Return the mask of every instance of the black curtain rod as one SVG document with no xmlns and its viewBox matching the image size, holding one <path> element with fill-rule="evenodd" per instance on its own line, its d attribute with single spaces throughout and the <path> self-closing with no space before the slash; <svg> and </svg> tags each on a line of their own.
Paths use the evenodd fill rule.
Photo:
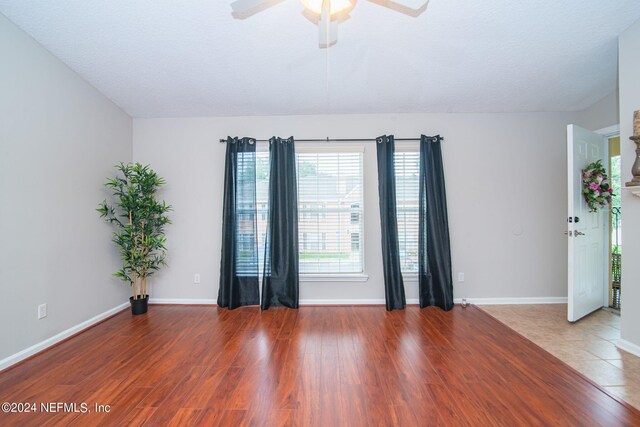
<svg viewBox="0 0 640 427">
<path fill-rule="evenodd" d="M 332 139 L 328 138 L 322 139 L 293 139 L 297 142 L 376 142 L 378 138 L 348 138 L 336 139 Z M 422 138 L 394 138 L 395 141 L 420 141 Z M 269 142 L 269 139 L 254 139 L 254 141 L 259 142 Z M 438 135 L 430 138 L 436 138 L 443 141 L 445 138 Z M 227 143 L 227 138 L 218 140 L 221 143 Z"/>
</svg>

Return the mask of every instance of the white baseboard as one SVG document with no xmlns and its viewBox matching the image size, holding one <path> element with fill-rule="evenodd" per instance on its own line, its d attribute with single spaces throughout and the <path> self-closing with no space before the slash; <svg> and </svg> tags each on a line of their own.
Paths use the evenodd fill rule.
<svg viewBox="0 0 640 427">
<path fill-rule="evenodd" d="M 560 304 L 567 303 L 567 297 L 532 297 L 530 298 L 467 298 L 468 303 L 479 305 L 496 305 L 519 304 Z M 385 305 L 385 299 L 304 299 L 300 301 L 300 305 Z M 410 298 L 406 300 L 406 304 L 419 304 L 419 299 L 415 298 Z M 462 303 L 462 298 L 457 298 L 453 301 L 457 304 Z"/>
<path fill-rule="evenodd" d="M 218 300 L 214 299 L 191 299 L 169 298 L 150 298 L 149 304 L 161 304 L 184 305 L 216 305 Z"/>
<path fill-rule="evenodd" d="M 301 306 L 316 305 L 385 305 L 385 299 L 302 299 L 298 302 Z"/>
<path fill-rule="evenodd" d="M 468 303 L 478 305 L 508 305 L 513 304 L 513 305 L 536 304 L 566 304 L 569 298 L 565 297 L 524 297 L 522 298 L 466 298 Z M 462 298 L 457 298 L 453 301 L 456 303 L 461 303 Z"/>
<path fill-rule="evenodd" d="M 544 304 L 567 303 L 567 298 L 467 298 L 468 303 L 480 305 L 503 304 Z M 300 305 L 386 305 L 385 299 L 307 299 L 305 300 L 300 300 Z M 407 304 L 419 304 L 419 298 L 410 299 L 405 300 Z M 457 304 L 462 303 L 462 298 L 458 298 L 453 301 Z"/>
<path fill-rule="evenodd" d="M 65 339 L 86 329 L 115 314 L 129 306 L 129 302 L 127 302 L 117 306 L 83 322 L 61 332 L 30 347 L 0 360 L 0 371 L 1 371 L 19 362 L 56 344 Z"/>
<path fill-rule="evenodd" d="M 385 305 L 385 299 L 303 299 L 299 301 L 300 306 L 309 305 Z M 218 300 L 212 299 L 190 299 L 168 298 L 150 298 L 149 303 L 154 304 L 192 305 L 216 305 Z M 418 300 L 408 299 L 407 304 L 417 304 Z"/>
<path fill-rule="evenodd" d="M 636 356 L 640 357 L 640 346 L 623 339 L 618 339 L 617 342 L 617 347 Z"/>
<path fill-rule="evenodd" d="M 385 299 L 303 299 L 299 301 L 300 306 L 309 305 L 385 305 Z M 150 298 L 149 304 L 189 305 L 216 305 L 218 300 L 212 299 L 190 299 L 168 298 Z M 406 301 L 409 304 L 417 304 L 419 301 L 410 299 Z"/>
<path fill-rule="evenodd" d="M 467 298 L 468 303 L 479 305 L 495 305 L 518 304 L 560 304 L 567 303 L 567 297 L 532 297 L 530 298 Z M 385 299 L 300 299 L 299 304 L 303 306 L 308 305 L 385 305 Z M 216 305 L 218 300 L 212 299 L 191 299 L 169 298 L 151 298 L 149 302 L 151 304 L 199 305 Z M 419 300 L 416 298 L 408 298 L 406 304 L 418 304 Z M 457 298 L 453 302 L 460 304 L 463 298 Z"/>
</svg>

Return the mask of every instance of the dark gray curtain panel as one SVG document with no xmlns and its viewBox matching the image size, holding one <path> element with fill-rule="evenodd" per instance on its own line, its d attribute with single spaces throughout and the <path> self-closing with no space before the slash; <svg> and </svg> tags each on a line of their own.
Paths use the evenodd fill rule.
<svg viewBox="0 0 640 427">
<path fill-rule="evenodd" d="M 273 137 L 269 140 L 270 147 L 269 210 L 265 251 L 261 306 L 263 310 L 273 306 L 284 306 L 292 308 L 298 308 L 299 302 L 299 264 L 298 241 L 298 216 L 296 166 L 295 147 L 293 137 L 286 139 Z"/>
<path fill-rule="evenodd" d="M 380 216 L 382 239 L 382 247 L 385 293 L 387 310 L 402 309 L 406 306 L 405 290 L 401 270 L 397 224 L 396 193 L 394 158 L 395 144 L 393 136 L 381 136 L 376 139 L 377 152 Z"/>
<path fill-rule="evenodd" d="M 422 135 L 420 145 L 419 201 L 419 300 L 421 309 L 427 306 L 437 306 L 447 311 L 454 307 L 449 232 L 445 185 L 440 136 L 430 137 Z"/>
<path fill-rule="evenodd" d="M 256 144 L 254 139 L 248 138 L 235 138 L 227 137 L 223 205 L 223 225 L 219 293 L 217 302 L 219 306 L 231 309 L 247 305 L 256 305 L 260 303 L 259 294 L 259 273 L 257 227 L 256 192 Z"/>
</svg>

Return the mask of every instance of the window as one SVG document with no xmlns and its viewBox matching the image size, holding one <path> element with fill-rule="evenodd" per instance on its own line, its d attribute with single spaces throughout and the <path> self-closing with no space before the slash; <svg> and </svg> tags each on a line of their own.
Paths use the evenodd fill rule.
<svg viewBox="0 0 640 427">
<path fill-rule="evenodd" d="M 358 252 L 360 249 L 360 234 L 358 233 L 352 233 L 351 236 L 351 251 L 354 252 Z"/>
<path fill-rule="evenodd" d="M 300 252 L 300 272 L 329 274 L 336 273 L 363 273 L 363 258 L 360 241 L 360 236 L 363 230 L 362 217 L 363 194 L 362 187 L 362 152 L 323 152 L 317 153 L 297 152 L 298 188 L 298 206 L 305 206 L 304 212 L 299 213 L 299 233 L 309 233 L 310 244 Z M 354 234 L 358 239 L 357 245 L 352 244 Z"/>
<path fill-rule="evenodd" d="M 363 178 L 362 151 L 318 152 L 306 152 L 304 146 L 296 153 L 297 161 L 298 207 L 299 213 L 299 258 L 301 274 L 327 274 L 360 273 L 364 272 L 361 236 L 363 232 L 362 210 L 363 202 Z M 257 202 L 260 207 L 268 203 L 268 152 L 258 152 L 257 170 Z M 266 219 L 258 215 L 258 229 L 262 231 L 266 230 Z M 260 263 L 263 264 L 264 240 L 260 241 Z M 355 235 L 358 243 L 353 243 Z"/>
<path fill-rule="evenodd" d="M 356 224 L 360 222 L 360 207 L 359 203 L 356 203 L 351 205 L 352 210 L 351 215 L 351 222 L 352 224 Z"/>
<path fill-rule="evenodd" d="M 258 258 L 256 252 L 257 248 L 255 243 L 257 238 L 255 204 L 255 196 L 256 196 L 254 184 L 255 176 L 255 166 L 253 154 L 239 153 L 237 160 L 238 174 L 237 189 L 236 210 L 237 218 L 235 239 L 238 243 L 235 249 L 235 253 L 236 267 L 239 274 L 255 274 L 257 269 L 255 264 Z"/>
<path fill-rule="evenodd" d="M 396 152 L 394 155 L 394 161 L 396 181 L 396 190 L 397 220 L 400 256 L 401 270 L 404 273 L 418 273 L 418 265 L 419 203 L 419 152 Z"/>
<path fill-rule="evenodd" d="M 254 235 L 247 233 L 239 233 L 238 243 L 239 251 L 242 252 L 253 252 L 255 243 Z"/>
</svg>

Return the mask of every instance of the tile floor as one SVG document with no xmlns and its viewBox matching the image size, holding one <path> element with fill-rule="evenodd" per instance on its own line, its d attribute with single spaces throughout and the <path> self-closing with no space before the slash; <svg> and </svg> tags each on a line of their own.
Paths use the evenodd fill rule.
<svg viewBox="0 0 640 427">
<path fill-rule="evenodd" d="M 620 337 L 620 317 L 616 314 L 602 309 L 573 324 L 566 320 L 567 305 L 563 304 L 550 304 L 548 305 L 495 305 L 479 306 L 484 310 L 511 328 L 518 332 L 566 363 L 596 383 L 640 410 L 640 358 L 617 348 L 615 344 Z"/>
</svg>

